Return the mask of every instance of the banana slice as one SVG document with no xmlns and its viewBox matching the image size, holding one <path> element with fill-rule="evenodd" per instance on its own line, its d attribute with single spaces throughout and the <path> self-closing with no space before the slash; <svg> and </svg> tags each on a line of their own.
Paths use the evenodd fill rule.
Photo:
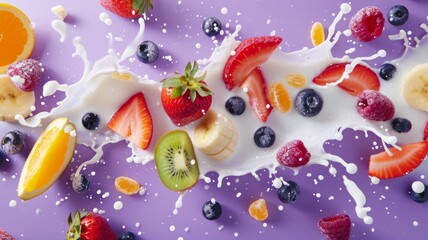
<svg viewBox="0 0 428 240">
<path fill-rule="evenodd" d="M 402 95 L 407 103 L 410 106 L 423 111 L 428 111 L 428 63 L 418 65 L 411 70 L 407 74 L 404 78 L 402 82 Z"/>
<path fill-rule="evenodd" d="M 209 157 L 219 160 L 224 160 L 228 158 L 234 151 L 237 144 L 238 138 L 238 133 L 232 121 L 224 115 L 217 113 L 213 110 L 209 110 L 206 114 L 202 120 L 195 128 L 193 136 L 193 144 Z"/>
<path fill-rule="evenodd" d="M 31 112 L 31 108 L 35 105 L 35 96 L 34 92 L 26 92 L 22 91 L 14 85 L 8 76 L 4 75 L 5 76 L 0 76 L 0 121 L 15 121 L 15 115 L 19 114 L 23 116 L 24 118 L 28 116 Z"/>
</svg>

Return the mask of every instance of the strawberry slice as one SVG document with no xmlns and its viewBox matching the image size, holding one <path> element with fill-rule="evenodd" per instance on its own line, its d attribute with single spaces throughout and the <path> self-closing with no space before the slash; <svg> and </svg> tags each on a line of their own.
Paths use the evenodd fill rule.
<svg viewBox="0 0 428 240">
<path fill-rule="evenodd" d="M 235 54 L 232 54 L 228 59 L 225 65 L 223 72 L 223 79 L 227 89 L 231 90 L 237 86 L 240 86 L 253 70 L 255 68 L 261 64 L 267 61 L 268 59 L 281 42 L 282 38 L 275 36 L 263 36 L 261 37 L 255 37 L 247 39 L 241 42 L 235 50 Z"/>
<path fill-rule="evenodd" d="M 380 83 L 376 73 L 369 68 L 360 64 L 357 64 L 347 79 L 338 84 L 338 86 L 353 96 L 357 96 L 365 90 L 372 90 L 379 91 L 380 87 Z M 335 82 L 340 79 L 344 72 L 345 68 L 348 63 L 340 63 L 328 66 L 323 72 L 313 79 L 313 82 L 318 85 L 323 86 Z"/>
<path fill-rule="evenodd" d="M 428 141 L 428 122 L 427 122 L 424 129 L 424 135 L 423 139 L 424 141 Z"/>
<path fill-rule="evenodd" d="M 266 122 L 269 115 L 272 110 L 272 108 L 267 97 L 267 90 L 265 80 L 262 73 L 261 69 L 257 66 L 244 81 L 241 86 L 247 94 L 249 98 L 250 105 L 253 110 L 257 116 L 262 122 Z"/>
<path fill-rule="evenodd" d="M 129 140 L 129 141 L 143 149 L 147 149 L 151 141 L 153 130 L 152 119 L 143 94 L 141 92 L 134 95 L 126 102 L 120 107 L 109 121 L 107 127 L 121 136 Z"/>
<path fill-rule="evenodd" d="M 394 148 L 388 149 L 394 154 L 390 157 L 386 151 L 370 156 L 369 169 L 369 175 L 376 177 L 380 179 L 388 179 L 400 177 L 405 175 L 411 172 L 419 166 L 426 156 L 428 152 L 428 142 L 417 142 L 419 143 L 408 144 L 403 146 L 401 151 Z"/>
</svg>

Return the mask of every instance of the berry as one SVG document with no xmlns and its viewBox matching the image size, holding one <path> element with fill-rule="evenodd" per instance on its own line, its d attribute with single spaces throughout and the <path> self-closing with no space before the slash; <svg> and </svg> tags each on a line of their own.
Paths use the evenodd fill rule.
<svg viewBox="0 0 428 240">
<path fill-rule="evenodd" d="M 416 182 L 413 182 L 411 191 L 410 192 L 411 198 L 415 201 L 419 203 L 424 203 L 428 201 L 428 188 L 426 185 L 419 181 L 414 181 Z"/>
<path fill-rule="evenodd" d="M 204 32 L 207 36 L 211 37 L 215 36 L 219 34 L 222 28 L 222 24 L 221 24 L 220 20 L 214 17 L 207 17 L 209 18 L 205 18 L 202 24 L 202 28 Z"/>
<path fill-rule="evenodd" d="M 410 131 L 412 127 L 412 123 L 407 119 L 403 118 L 394 118 L 391 124 L 393 129 L 398 132 L 401 133 L 406 133 Z"/>
<path fill-rule="evenodd" d="M 294 104 L 295 108 L 299 113 L 300 114 L 305 117 L 313 117 L 319 114 L 322 109 L 323 105 L 323 99 L 320 93 L 313 89 L 304 89 L 299 92 L 296 97 L 294 101 Z"/>
<path fill-rule="evenodd" d="M 106 9 L 122 17 L 127 18 L 135 18 L 140 17 L 144 14 L 142 13 L 147 13 L 149 9 L 153 9 L 153 4 L 152 0 L 100 0 L 100 4 Z"/>
<path fill-rule="evenodd" d="M 385 80 L 389 80 L 393 78 L 397 70 L 395 66 L 394 65 L 389 63 L 386 63 L 382 65 L 379 72 L 379 76 L 383 79 Z"/>
<path fill-rule="evenodd" d="M 15 238 L 11 235 L 5 231 L 6 230 L 0 228 L 0 239 L 3 240 L 15 240 Z"/>
<path fill-rule="evenodd" d="M 99 116 L 95 113 L 89 112 L 91 113 L 86 113 L 82 118 L 82 123 L 85 128 L 89 130 L 94 130 L 98 128 L 100 121 L 100 120 Z"/>
<path fill-rule="evenodd" d="M 287 181 L 278 189 L 277 190 L 277 194 L 280 201 L 287 204 L 295 202 L 300 193 L 300 189 L 296 182 L 291 181 Z"/>
<path fill-rule="evenodd" d="M 12 81 L 17 87 L 23 91 L 30 92 L 34 90 L 36 86 L 40 83 L 43 71 L 42 64 L 36 60 L 32 59 L 25 59 L 16 62 L 10 65 L 7 71 L 8 76 L 10 77 Z"/>
<path fill-rule="evenodd" d="M 378 7 L 370 6 L 363 8 L 359 11 L 353 16 L 350 22 L 349 28 L 351 29 L 352 35 L 361 41 L 366 42 L 371 41 L 379 37 L 382 33 L 384 26 L 385 20 L 381 11 Z"/>
<path fill-rule="evenodd" d="M 318 222 L 318 226 L 321 232 L 326 238 L 326 240 L 349 240 L 350 236 L 351 228 L 351 221 L 349 216 L 345 214 L 339 214 L 332 216 L 323 218 Z"/>
<path fill-rule="evenodd" d="M 389 98 L 377 91 L 369 90 L 365 90 L 358 96 L 357 109 L 358 113 L 364 118 L 368 120 L 377 121 L 386 121 L 391 120 L 395 113 L 395 108 L 393 104 L 389 99 Z"/>
<path fill-rule="evenodd" d="M 209 220 L 214 220 L 220 217 L 221 216 L 222 210 L 221 206 L 218 202 L 213 199 L 212 200 L 205 203 L 202 208 L 202 213 L 205 218 Z"/>
<path fill-rule="evenodd" d="M 25 138 L 23 134 L 19 131 L 15 130 L 7 133 L 4 136 L 1 142 L 1 146 L 4 152 L 9 155 L 13 155 L 18 153 L 22 151 L 25 146 Z"/>
<path fill-rule="evenodd" d="M 119 236 L 118 240 L 136 240 L 137 238 L 135 234 L 129 231 L 127 232 L 121 233 L 123 234 Z"/>
<path fill-rule="evenodd" d="M 284 165 L 288 167 L 297 167 L 302 166 L 308 163 L 311 156 L 311 154 L 309 153 L 301 140 L 294 140 L 289 142 L 282 147 L 281 147 L 277 153 L 277 160 L 279 163 Z"/>
<path fill-rule="evenodd" d="M 392 25 L 396 26 L 400 26 L 404 24 L 405 24 L 408 19 L 409 15 L 409 13 L 408 9 L 404 6 L 400 5 L 396 5 L 391 8 L 388 13 L 388 20 Z"/>
<path fill-rule="evenodd" d="M 226 101 L 225 108 L 233 115 L 240 115 L 245 112 L 246 105 L 245 101 L 240 97 L 237 96 L 233 96 Z"/>
<path fill-rule="evenodd" d="M 117 237 L 106 219 L 97 214 L 90 212 L 76 211 L 74 217 L 70 214 L 68 218 L 68 223 L 70 227 L 66 234 L 67 239 L 92 240 L 98 239 L 107 240 L 117 240 Z"/>
<path fill-rule="evenodd" d="M 159 55 L 159 51 L 158 47 L 154 42 L 150 41 L 143 41 L 138 47 L 136 51 L 136 55 L 138 59 L 142 62 L 146 64 L 152 63 L 157 60 L 157 59 Z"/>
<path fill-rule="evenodd" d="M 0 165 L 6 162 L 7 162 L 7 156 L 4 152 L 0 150 Z"/>
<path fill-rule="evenodd" d="M 264 127 L 261 127 L 255 132 L 254 137 L 254 141 L 257 146 L 261 148 L 266 148 L 270 147 L 274 144 L 275 140 L 275 133 L 271 128 L 267 126 L 262 126 Z"/>
<path fill-rule="evenodd" d="M 266 122 L 268 117 L 272 110 L 272 108 L 269 102 L 267 95 L 266 82 L 260 68 L 256 67 L 250 74 L 242 84 L 241 87 L 247 94 L 249 99 L 249 103 L 251 108 L 262 123 Z"/>
<path fill-rule="evenodd" d="M 90 185 L 90 181 L 88 177 L 87 176 L 83 174 L 79 174 L 79 175 L 73 177 L 72 184 L 73 190 L 79 193 L 80 193 L 84 192 L 88 190 Z"/>
</svg>

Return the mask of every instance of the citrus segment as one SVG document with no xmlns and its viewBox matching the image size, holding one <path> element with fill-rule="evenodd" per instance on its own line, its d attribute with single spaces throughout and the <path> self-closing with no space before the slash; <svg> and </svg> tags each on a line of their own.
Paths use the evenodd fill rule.
<svg viewBox="0 0 428 240">
<path fill-rule="evenodd" d="M 306 78 L 301 74 L 296 73 L 294 74 L 290 74 L 286 75 L 285 79 L 288 84 L 293 87 L 298 88 L 302 88 L 306 86 Z"/>
<path fill-rule="evenodd" d="M 262 221 L 266 220 L 268 216 L 268 211 L 266 205 L 266 201 L 262 198 L 255 201 L 249 206 L 249 210 L 248 210 L 251 217 L 253 217 L 255 220 Z"/>
<path fill-rule="evenodd" d="M 312 27 L 311 30 L 311 39 L 314 46 L 317 46 L 321 44 L 325 40 L 325 36 L 323 26 L 320 22 L 315 22 Z"/>
<path fill-rule="evenodd" d="M 120 176 L 115 179 L 115 186 L 116 190 L 126 195 L 130 195 L 135 194 L 139 191 L 140 187 L 140 185 L 137 181 L 133 179 L 128 177 Z"/>
<path fill-rule="evenodd" d="M 287 90 L 285 88 L 282 83 L 276 83 L 272 84 L 269 90 L 269 98 L 270 102 L 275 109 L 280 111 L 285 112 L 289 111 L 291 107 L 291 100 Z"/>
</svg>

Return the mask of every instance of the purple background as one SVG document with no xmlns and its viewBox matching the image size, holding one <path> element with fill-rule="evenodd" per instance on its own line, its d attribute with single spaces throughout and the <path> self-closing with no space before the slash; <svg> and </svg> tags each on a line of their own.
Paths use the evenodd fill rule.
<svg viewBox="0 0 428 240">
<path fill-rule="evenodd" d="M 338 174 L 336 178 L 329 174 L 327 168 L 316 166 L 304 168 L 298 176 L 293 176 L 292 171 L 280 169 L 278 175 L 296 182 L 301 186 L 301 195 L 294 205 L 285 205 L 278 200 L 266 170 L 259 171 L 260 181 L 248 176 L 226 178 L 221 189 L 216 188 L 216 183 L 206 184 L 201 180 L 184 198 L 184 205 L 177 216 L 172 214 L 178 194 L 167 190 L 160 182 L 153 164 L 143 165 L 125 163 L 125 159 L 130 153 L 124 143 L 108 146 L 103 159 L 106 163 L 88 167 L 85 173 L 95 172 L 89 193 L 77 194 L 72 190 L 68 179 L 71 172 L 92 154 L 90 150 L 79 147 L 76 157 L 60 180 L 44 194 L 30 201 L 23 202 L 17 197 L 16 190 L 21 169 L 35 137 L 28 129 L 29 138 L 26 151 L 20 156 L 11 156 L 11 163 L 0 165 L 0 227 L 6 229 L 19 239 L 64 239 L 67 228 L 66 219 L 69 213 L 81 208 L 106 210 L 104 216 L 108 218 L 116 233 L 126 230 L 141 234 L 140 239 L 235 239 L 322 239 L 316 224 L 320 218 L 342 212 L 349 214 L 353 222 L 351 239 L 426 239 L 427 232 L 426 205 L 413 202 L 408 195 L 409 186 L 415 180 L 420 180 L 420 175 L 414 173 L 399 179 L 384 181 L 377 185 L 372 185 L 367 175 L 368 157 L 382 149 L 374 149 L 373 141 L 378 140 L 372 136 L 365 140 L 364 133 L 348 131 L 344 142 L 331 142 L 325 145 L 326 150 L 357 164 L 360 168 L 356 175 L 350 176 L 365 192 L 368 206 L 372 207 L 373 225 L 365 225 L 356 215 L 354 210 L 355 204 L 345 189 L 341 179 L 344 169 L 336 165 Z M 153 40 L 161 46 L 161 57 L 171 55 L 173 62 L 160 57 L 154 65 L 142 65 L 138 61 L 125 63 L 136 73 L 142 75 L 147 74 L 151 79 L 160 80 L 167 74 L 182 70 L 187 61 L 208 57 L 215 45 L 200 31 L 203 17 L 216 16 L 225 24 L 230 23 L 230 32 L 238 22 L 244 27 L 241 33 L 242 38 L 260 35 L 268 35 L 273 30 L 284 39 L 280 47 L 287 52 L 311 45 L 309 32 L 314 21 L 319 21 L 328 27 L 339 10 L 340 2 L 336 1 L 283 0 L 271 1 L 242 0 L 226 1 L 154 0 L 155 10 L 149 13 L 144 39 Z M 89 59 L 93 62 L 106 54 L 108 46 L 107 33 L 123 38 L 123 42 L 115 42 L 115 49 L 121 51 L 134 37 L 138 29 L 138 24 L 109 13 L 114 25 L 107 26 L 99 20 L 99 14 L 105 10 L 94 0 L 55 1 L 51 0 L 35 1 L 13 0 L 8 2 L 21 8 L 35 24 L 36 42 L 32 57 L 40 60 L 45 66 L 44 82 L 55 79 L 65 83 L 73 83 L 80 78 L 84 67 L 79 58 L 70 57 L 74 50 L 70 40 L 77 35 L 83 36 L 82 44 L 86 47 Z M 342 38 L 335 50 L 336 55 L 341 56 L 348 47 L 356 47 L 356 52 L 352 56 L 370 55 L 382 48 L 388 51 L 388 60 L 398 57 L 403 50 L 401 42 L 387 41 L 387 34 L 398 33 L 399 28 L 386 23 L 384 33 L 380 39 L 367 43 L 352 44 L 353 38 Z M 412 31 L 412 36 L 421 36 L 423 31 L 418 28 L 419 24 L 426 21 L 428 3 L 421 0 L 404 1 L 411 13 L 410 22 L 401 28 Z M 122 175 L 133 177 L 147 188 L 146 196 L 123 196 L 114 189 L 114 178 Z M 50 11 L 51 6 L 63 4 L 69 12 L 67 19 L 67 41 L 60 44 L 58 34 L 51 27 L 50 23 L 55 17 Z M 351 1 L 353 9 L 339 25 L 339 29 L 344 30 L 353 14 L 362 7 L 369 5 L 379 6 L 385 15 L 390 7 L 403 1 L 379 1 L 359 0 Z M 264 225 L 248 216 L 247 209 L 249 204 L 262 195 L 267 201 L 269 216 Z M 223 215 L 216 221 L 206 221 L 201 214 L 201 205 L 213 197 L 223 205 Z M 44 99 L 37 98 L 37 111 L 49 109 L 55 104 L 50 100 L 43 106 Z M 5 123 L 0 123 L 0 136 L 15 127 Z M 121 211 L 113 210 L 113 203 L 120 199 L 125 204 Z M 15 208 L 8 207 L 10 199 L 18 202 Z M 369 63 L 374 67 L 386 59 L 382 59 Z M 221 7 L 227 7 L 229 13 L 221 15 Z M 59 207 L 54 203 L 62 198 L 66 199 Z M 107 191 L 111 194 L 105 200 L 100 196 Z M 37 89 L 37 96 L 41 95 L 42 86 Z M 196 43 L 202 44 L 200 50 L 195 47 Z M 413 226 L 413 221 L 418 221 L 419 227 Z M 170 231 L 170 225 L 175 225 L 175 231 Z M 278 210 L 279 205 L 285 206 L 283 211 Z M 325 180 L 319 180 L 318 175 L 323 175 Z M 322 197 L 316 198 L 315 193 L 320 193 Z M 137 222 L 141 223 L 141 227 L 134 226 Z M 40 214 L 36 215 L 36 209 L 40 209 Z M 240 191 L 241 197 L 235 197 Z"/>
</svg>

